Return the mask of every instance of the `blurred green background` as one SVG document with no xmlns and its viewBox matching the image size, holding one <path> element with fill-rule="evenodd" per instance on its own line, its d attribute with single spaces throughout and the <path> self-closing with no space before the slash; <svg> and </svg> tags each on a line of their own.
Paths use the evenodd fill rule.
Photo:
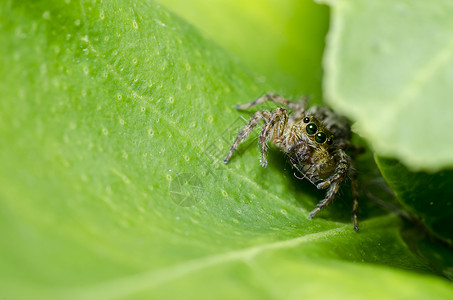
<svg viewBox="0 0 453 300">
<path fill-rule="evenodd" d="M 191 1 L 165 0 L 159 2 L 185 19 L 192 24 L 210 40 L 218 44 L 258 73 L 266 83 L 266 91 L 277 91 L 288 97 L 295 97 L 308 94 L 318 101 L 322 100 L 322 58 L 329 21 L 329 10 L 327 6 L 318 4 L 312 1 L 247 1 L 248 2 L 220 0 L 213 1 L 199 0 Z"/>
</svg>

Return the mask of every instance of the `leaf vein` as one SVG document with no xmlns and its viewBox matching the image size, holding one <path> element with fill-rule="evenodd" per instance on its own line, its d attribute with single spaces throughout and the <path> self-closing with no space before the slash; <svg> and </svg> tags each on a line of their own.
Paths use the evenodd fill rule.
<svg viewBox="0 0 453 300">
<path fill-rule="evenodd" d="M 141 292 L 155 288 L 167 283 L 211 267 L 235 261 L 248 261 L 267 251 L 280 250 L 293 248 L 301 244 L 325 239 L 342 234 L 358 234 L 351 230 L 348 224 L 336 228 L 291 239 L 263 244 L 239 250 L 234 250 L 220 254 L 209 256 L 203 258 L 190 260 L 176 265 L 161 269 L 148 271 L 130 276 L 116 279 L 109 281 L 90 287 L 80 288 L 78 292 L 72 291 L 69 293 L 75 296 L 76 299 L 86 299 L 111 300 L 126 297 Z M 387 215 L 367 220 L 363 223 L 369 226 L 378 223 L 388 222 L 394 219 L 395 215 Z"/>
</svg>

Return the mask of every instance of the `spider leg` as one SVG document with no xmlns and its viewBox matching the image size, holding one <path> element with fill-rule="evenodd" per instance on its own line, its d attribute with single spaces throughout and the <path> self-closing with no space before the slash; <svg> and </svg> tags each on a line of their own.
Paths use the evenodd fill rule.
<svg viewBox="0 0 453 300">
<path fill-rule="evenodd" d="M 332 176 L 326 180 L 322 182 L 320 182 L 317 186 L 318 189 L 322 189 L 327 187 L 332 184 L 332 183 L 340 180 L 343 181 L 348 171 L 350 166 L 352 165 L 352 161 L 348 155 L 342 150 L 341 149 L 335 153 L 339 156 L 339 160 Z"/>
<path fill-rule="evenodd" d="M 329 188 L 326 196 L 323 200 L 319 202 L 314 210 L 310 212 L 309 217 L 312 218 L 322 209 L 329 205 L 335 197 L 341 185 L 342 181 L 343 180 L 339 180 L 332 183 Z M 359 205 L 359 200 L 358 202 L 359 197 L 357 180 L 355 177 L 351 177 L 352 185 L 352 192 L 354 200 L 352 214 L 354 230 L 359 232 L 358 220 L 357 213 Z"/>
<path fill-rule="evenodd" d="M 349 176 L 351 180 L 351 188 L 353 199 L 353 205 L 352 214 L 354 229 L 355 231 L 359 231 L 357 214 L 359 206 L 359 190 L 358 186 L 357 173 L 354 167 L 352 165 L 349 170 Z"/>
<path fill-rule="evenodd" d="M 347 173 L 351 179 L 351 185 L 352 195 L 354 199 L 352 213 L 353 223 L 355 232 L 359 230 L 358 223 L 358 219 L 357 215 L 359 204 L 359 193 L 357 177 L 356 171 L 354 167 L 351 159 L 343 150 L 339 150 L 338 154 L 340 157 L 340 159 L 333 175 L 329 179 L 318 184 L 316 188 L 321 189 L 329 186 L 327 193 L 326 198 L 319 202 L 317 206 L 310 214 L 310 219 L 317 213 L 331 202 L 338 191 L 341 184 L 346 177 Z"/>
<path fill-rule="evenodd" d="M 267 147 L 266 142 L 269 140 L 273 141 L 275 144 L 279 145 L 282 141 L 280 140 L 286 128 L 288 118 L 288 114 L 286 109 L 279 107 L 273 111 L 269 119 L 265 125 L 260 135 L 261 161 L 263 167 L 267 167 L 267 161 L 266 157 Z"/>
<path fill-rule="evenodd" d="M 333 174 L 329 179 L 318 184 L 317 187 L 319 189 L 329 187 L 326 194 L 325 198 L 319 202 L 314 210 L 310 213 L 309 217 L 312 218 L 322 209 L 331 203 L 338 191 L 341 185 L 345 178 L 348 171 L 349 162 L 347 154 L 344 151 L 340 150 L 336 154 L 340 156 L 340 158 Z"/>
<path fill-rule="evenodd" d="M 225 158 L 223 163 L 228 163 L 233 154 L 237 149 L 239 145 L 243 140 L 247 138 L 259 122 L 259 121 L 263 119 L 266 123 L 270 118 L 271 114 L 267 111 L 259 111 L 255 113 L 254 113 L 252 117 L 250 119 L 248 124 L 244 127 L 242 129 L 237 136 L 234 141 L 232 146 L 231 147 L 229 152 Z"/>
<path fill-rule="evenodd" d="M 318 203 L 315 209 L 310 212 L 309 217 L 309 218 L 313 218 L 319 211 L 327 206 L 332 202 L 340 188 L 342 181 L 336 181 L 332 183 L 327 191 L 326 197 Z"/>
<path fill-rule="evenodd" d="M 298 102 L 291 101 L 285 98 L 273 93 L 269 93 L 249 103 L 235 106 L 237 107 L 235 108 L 239 110 L 244 110 L 263 103 L 267 101 L 271 101 L 285 106 L 289 108 L 295 112 L 300 112 L 300 110 L 303 114 L 305 111 L 306 104 L 309 98 L 305 97 L 304 97 Z"/>
</svg>

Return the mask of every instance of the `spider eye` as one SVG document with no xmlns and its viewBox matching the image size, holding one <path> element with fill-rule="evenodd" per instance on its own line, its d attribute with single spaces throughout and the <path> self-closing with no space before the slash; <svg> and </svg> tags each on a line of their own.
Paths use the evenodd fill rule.
<svg viewBox="0 0 453 300">
<path fill-rule="evenodd" d="M 309 117 L 305 117 L 303 120 L 304 123 L 309 123 L 310 122 L 310 118 Z"/>
<path fill-rule="evenodd" d="M 334 141 L 333 142 L 333 137 L 329 137 L 326 142 L 326 144 L 331 145 L 332 145 Z"/>
<path fill-rule="evenodd" d="M 315 136 L 315 140 L 316 142 L 321 144 L 325 142 L 326 140 L 326 134 L 322 132 L 318 132 Z"/>
<path fill-rule="evenodd" d="M 316 133 L 317 131 L 317 126 L 313 123 L 311 123 L 307 125 L 306 128 L 306 132 L 311 135 Z"/>
</svg>

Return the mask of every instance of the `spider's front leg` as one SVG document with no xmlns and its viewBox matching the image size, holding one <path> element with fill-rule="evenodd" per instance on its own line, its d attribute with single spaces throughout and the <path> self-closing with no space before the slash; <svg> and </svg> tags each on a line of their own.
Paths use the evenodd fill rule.
<svg viewBox="0 0 453 300">
<path fill-rule="evenodd" d="M 265 111 L 259 111 L 254 114 L 247 125 L 243 128 L 236 138 L 231 147 L 229 152 L 224 160 L 224 163 L 228 163 L 231 157 L 238 147 L 241 142 L 249 135 L 259 122 L 262 118 L 265 123 L 261 132 L 260 137 L 261 161 L 263 167 L 267 167 L 266 151 L 267 153 L 267 141 L 270 140 L 278 144 L 281 142 L 281 138 L 286 128 L 288 118 L 288 114 L 285 108 L 276 108 L 272 113 Z"/>
<path fill-rule="evenodd" d="M 271 115 L 271 113 L 267 111 L 259 111 L 255 113 L 254 113 L 252 117 L 250 119 L 248 124 L 240 131 L 238 135 L 235 139 L 232 146 L 231 147 L 229 152 L 225 158 L 223 163 L 228 163 L 233 154 L 237 149 L 240 143 L 247 138 L 262 118 L 265 122 L 269 120 Z"/>
<path fill-rule="evenodd" d="M 283 108 L 276 108 L 272 113 L 271 117 L 265 125 L 260 135 L 261 160 L 262 167 L 267 167 L 266 151 L 267 153 L 267 141 L 270 140 L 276 144 L 280 144 L 282 141 L 282 137 L 287 125 L 288 115 L 287 110 Z"/>
</svg>

